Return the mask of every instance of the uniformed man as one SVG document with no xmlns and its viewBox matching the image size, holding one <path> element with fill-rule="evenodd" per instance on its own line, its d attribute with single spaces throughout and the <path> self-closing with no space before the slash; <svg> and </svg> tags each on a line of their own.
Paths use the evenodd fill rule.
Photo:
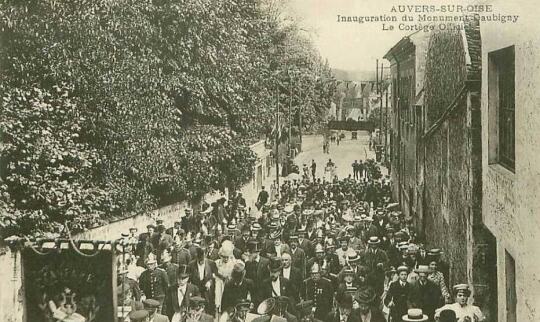
<svg viewBox="0 0 540 322">
<path fill-rule="evenodd" d="M 160 306 L 156 312 L 161 313 L 161 308 L 163 304 L 169 283 L 167 273 L 163 270 L 157 267 L 157 261 L 155 257 L 152 253 L 148 258 L 146 262 L 147 268 L 141 275 L 139 281 L 140 288 L 145 299 L 152 299 L 157 300 L 160 304 Z"/>
<path fill-rule="evenodd" d="M 314 263 L 310 270 L 311 277 L 304 281 L 303 290 L 300 294 L 304 300 L 313 300 L 316 309 L 314 315 L 318 319 L 324 320 L 328 313 L 332 310 L 333 296 L 333 288 L 329 280 L 322 278 L 321 273 L 321 268 L 318 263 Z"/>
</svg>

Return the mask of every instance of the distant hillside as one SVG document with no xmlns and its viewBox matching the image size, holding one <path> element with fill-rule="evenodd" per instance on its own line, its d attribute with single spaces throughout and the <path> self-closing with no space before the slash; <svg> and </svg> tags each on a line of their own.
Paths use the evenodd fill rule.
<svg viewBox="0 0 540 322">
<path fill-rule="evenodd" d="M 376 77 L 375 70 L 371 71 L 362 71 L 358 70 L 354 71 L 338 69 L 332 68 L 332 72 L 334 76 L 337 80 L 354 81 L 367 81 L 371 80 L 375 81 Z"/>
</svg>

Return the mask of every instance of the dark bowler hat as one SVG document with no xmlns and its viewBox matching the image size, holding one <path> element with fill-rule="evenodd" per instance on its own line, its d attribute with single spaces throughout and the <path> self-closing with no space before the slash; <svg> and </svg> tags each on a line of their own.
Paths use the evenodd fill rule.
<svg viewBox="0 0 540 322">
<path fill-rule="evenodd" d="M 260 250 L 259 242 L 255 240 L 251 240 L 253 241 L 249 241 L 247 247 L 249 251 L 253 253 L 254 252 L 260 252 L 261 248 Z"/>
<path fill-rule="evenodd" d="M 163 219 L 157 219 L 156 221 L 156 225 L 158 225 L 158 226 L 163 224 L 164 223 Z"/>
<path fill-rule="evenodd" d="M 156 227 L 154 225 L 150 224 L 146 226 L 147 228 L 148 229 L 153 228 L 155 230 Z"/>
<path fill-rule="evenodd" d="M 271 272 L 275 272 L 279 271 L 283 268 L 283 264 L 281 259 L 277 257 L 273 258 L 271 258 L 270 262 L 269 269 Z"/>
<path fill-rule="evenodd" d="M 353 299 L 352 295 L 348 293 L 343 293 L 338 299 L 337 298 L 338 306 L 344 308 L 352 309 L 353 303 Z"/>
</svg>

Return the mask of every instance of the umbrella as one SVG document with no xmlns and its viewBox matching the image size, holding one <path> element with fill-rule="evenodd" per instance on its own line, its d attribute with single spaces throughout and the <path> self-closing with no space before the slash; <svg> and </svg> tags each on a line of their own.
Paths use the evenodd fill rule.
<svg viewBox="0 0 540 322">
<path fill-rule="evenodd" d="M 399 203 L 392 203 L 388 204 L 386 208 L 389 210 L 393 210 L 394 209 L 399 208 Z"/>
</svg>

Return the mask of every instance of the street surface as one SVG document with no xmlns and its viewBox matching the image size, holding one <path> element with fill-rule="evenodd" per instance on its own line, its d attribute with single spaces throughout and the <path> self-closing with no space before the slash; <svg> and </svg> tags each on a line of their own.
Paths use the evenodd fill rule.
<svg viewBox="0 0 540 322">
<path fill-rule="evenodd" d="M 324 168 L 329 158 L 337 165 L 336 173 L 340 179 L 347 177 L 350 173 L 352 176 L 352 163 L 357 160 L 375 159 L 375 152 L 369 150 L 369 137 L 368 132 L 358 132 L 358 137 L 355 141 L 351 139 L 351 132 L 344 131 L 346 137 L 341 140 L 339 145 L 331 142 L 329 154 L 323 153 L 322 145 L 323 141 L 322 135 L 303 136 L 303 152 L 298 155 L 295 159 L 296 164 L 302 169 L 304 163 L 310 166 L 313 159 L 317 165 L 316 176 L 321 178 L 324 174 Z M 381 171 L 386 174 L 386 168 L 381 167 Z"/>
</svg>

